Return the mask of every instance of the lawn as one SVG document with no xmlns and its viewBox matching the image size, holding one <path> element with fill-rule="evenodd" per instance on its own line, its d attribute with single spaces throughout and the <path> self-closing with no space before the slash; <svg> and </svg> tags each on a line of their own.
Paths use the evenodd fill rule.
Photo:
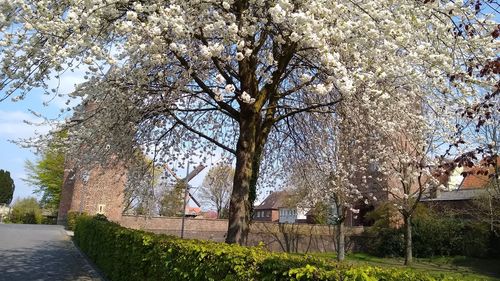
<svg viewBox="0 0 500 281">
<path fill-rule="evenodd" d="M 443 274 L 457 278 L 457 280 L 493 280 L 500 281 L 500 260 L 495 260 L 481 259 L 459 256 L 455 257 L 420 258 L 415 258 L 413 263 L 410 267 L 414 270 L 428 272 L 436 275 Z M 404 267 L 404 258 L 381 258 L 359 253 L 354 253 L 346 255 L 346 262 L 354 264 L 364 264 L 382 267 Z M 314 253 L 311 255 L 331 259 L 336 259 L 335 253 Z"/>
</svg>

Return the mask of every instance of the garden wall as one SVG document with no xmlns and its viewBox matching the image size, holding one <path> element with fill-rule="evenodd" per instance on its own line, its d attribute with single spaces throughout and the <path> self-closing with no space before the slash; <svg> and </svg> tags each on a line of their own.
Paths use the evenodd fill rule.
<svg viewBox="0 0 500 281">
<path fill-rule="evenodd" d="M 247 243 L 247 245 L 253 246 L 262 243 L 270 250 L 275 251 L 300 252 L 331 252 L 335 250 L 335 226 L 303 224 L 282 224 L 267 222 L 252 222 L 251 228 Z M 124 215 L 119 223 L 128 228 L 144 230 L 156 233 L 166 234 L 180 236 L 182 219 L 175 217 L 155 217 L 147 218 L 143 216 L 130 216 Z M 191 238 L 215 241 L 220 242 L 224 241 L 227 229 L 228 220 L 216 219 L 207 219 L 185 218 L 184 235 L 185 238 Z M 358 239 L 363 231 L 363 227 L 346 228 L 347 240 L 347 249 L 352 250 L 359 250 L 363 245 L 359 242 L 363 239 Z"/>
</svg>

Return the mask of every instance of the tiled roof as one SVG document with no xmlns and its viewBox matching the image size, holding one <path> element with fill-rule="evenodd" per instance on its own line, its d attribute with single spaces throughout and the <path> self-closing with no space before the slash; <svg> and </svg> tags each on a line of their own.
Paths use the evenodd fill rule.
<svg viewBox="0 0 500 281">
<path fill-rule="evenodd" d="M 191 215 L 197 215 L 201 213 L 201 208 L 197 207 L 194 207 L 186 206 L 186 209 L 185 210 L 186 214 Z"/>
<path fill-rule="evenodd" d="M 255 207 L 256 210 L 262 210 L 267 209 L 265 210 L 274 209 L 278 209 L 281 207 L 285 207 L 286 200 L 288 199 L 289 195 L 286 191 L 280 191 L 276 192 L 273 192 L 266 198 L 264 200 L 259 206 Z"/>
<path fill-rule="evenodd" d="M 475 166 L 468 168 L 464 168 L 464 172 L 465 176 L 462 182 L 458 188 L 463 190 L 468 189 L 472 189 L 485 188 L 491 180 L 491 175 L 495 173 L 495 167 L 491 166 L 483 167 L 485 166 Z M 497 165 L 500 165 L 500 156 L 497 159 Z"/>
</svg>

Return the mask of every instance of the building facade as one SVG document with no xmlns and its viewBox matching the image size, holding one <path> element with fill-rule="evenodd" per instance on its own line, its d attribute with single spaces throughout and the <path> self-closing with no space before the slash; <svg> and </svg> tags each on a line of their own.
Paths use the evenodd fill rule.
<svg viewBox="0 0 500 281">
<path fill-rule="evenodd" d="M 83 213 L 91 215 L 102 214 L 112 221 L 119 222 L 122 218 L 125 185 L 127 180 L 126 169 L 118 166 L 112 167 L 96 167 L 87 172 L 77 168 L 69 169 L 65 171 L 58 216 L 57 220 L 58 224 L 65 224 L 67 219 L 67 214 L 70 212 Z"/>
</svg>

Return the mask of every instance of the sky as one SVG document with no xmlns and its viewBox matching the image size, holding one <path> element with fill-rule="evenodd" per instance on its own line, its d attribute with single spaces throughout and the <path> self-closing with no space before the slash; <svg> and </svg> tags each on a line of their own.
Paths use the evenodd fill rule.
<svg viewBox="0 0 500 281">
<path fill-rule="evenodd" d="M 6 170 L 10 172 L 15 184 L 15 188 L 13 200 L 32 196 L 39 197 L 32 192 L 37 188 L 23 181 L 27 174 L 24 167 L 27 160 L 36 161 L 37 155 L 35 149 L 24 148 L 12 142 L 18 140 L 33 137 L 38 133 L 48 133 L 51 127 L 30 125 L 25 122 L 40 123 L 44 120 L 37 117 L 30 112 L 30 110 L 40 113 L 43 117 L 56 118 L 60 115 L 60 110 L 67 107 L 65 103 L 67 99 L 57 97 L 53 99 L 49 96 L 44 95 L 41 90 L 33 90 L 28 94 L 24 100 L 14 102 L 9 99 L 0 102 L 0 169 Z M 83 71 L 76 71 L 62 75 L 60 80 L 53 79 L 49 81 L 49 85 L 56 85 L 60 82 L 59 93 L 67 95 L 75 89 L 76 84 L 84 82 L 84 75 Z M 207 167 L 190 182 L 195 192 L 200 189 L 196 187 L 201 186 L 204 178 L 210 167 Z M 186 174 L 185 170 L 178 170 L 177 173 L 180 177 Z M 0 92 L 1 98 L 4 92 Z M 47 105 L 43 104 L 47 101 Z"/>
<path fill-rule="evenodd" d="M 30 112 L 30 110 L 40 113 L 44 116 L 50 118 L 56 118 L 60 114 L 60 109 L 65 108 L 65 98 L 54 98 L 44 95 L 42 91 L 35 89 L 30 92 L 23 101 L 14 102 L 9 99 L 0 102 L 0 169 L 6 170 L 10 172 L 15 184 L 14 199 L 35 196 L 33 193 L 34 187 L 27 184 L 21 179 L 26 178 L 26 172 L 24 168 L 24 163 L 28 160 L 32 161 L 36 160 L 35 150 L 22 147 L 12 142 L 13 141 L 34 137 L 39 133 L 42 134 L 50 132 L 50 127 L 46 125 L 42 126 L 30 125 L 24 121 L 28 121 L 36 124 L 40 124 L 44 121 Z M 59 89 L 60 93 L 68 93 L 74 90 L 74 85 L 83 81 L 83 74 L 74 72 L 63 76 L 60 81 L 54 79 L 48 83 L 54 85 L 59 82 L 61 83 Z M 3 96 L 4 92 L 0 92 L 0 96 Z M 44 101 L 48 103 L 44 107 Z"/>
</svg>

